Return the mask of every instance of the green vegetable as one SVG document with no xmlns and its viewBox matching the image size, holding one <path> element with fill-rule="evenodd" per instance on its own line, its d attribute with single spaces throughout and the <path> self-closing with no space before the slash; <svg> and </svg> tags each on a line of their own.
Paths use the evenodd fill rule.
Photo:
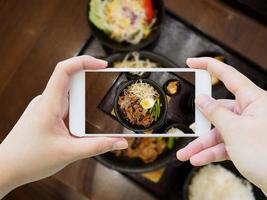
<svg viewBox="0 0 267 200">
<path fill-rule="evenodd" d="M 169 138 L 168 139 L 167 145 L 168 149 L 172 150 L 171 149 L 175 146 L 174 145 L 175 138 L 171 137 Z"/>
<path fill-rule="evenodd" d="M 162 105 L 159 100 L 160 99 L 157 99 L 154 105 L 149 111 L 149 112 L 155 121 L 157 121 L 160 115 L 160 109 Z"/>
</svg>

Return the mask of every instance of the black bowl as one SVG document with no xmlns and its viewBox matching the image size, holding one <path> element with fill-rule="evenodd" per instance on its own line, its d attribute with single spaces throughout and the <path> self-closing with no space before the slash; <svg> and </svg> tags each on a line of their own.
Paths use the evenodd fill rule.
<svg viewBox="0 0 267 200">
<path fill-rule="evenodd" d="M 162 154 L 158 156 L 156 160 L 150 163 L 145 163 L 139 158 L 130 158 L 126 156 L 121 156 L 117 157 L 111 152 L 104 154 L 95 157 L 100 163 L 110 168 L 121 172 L 134 173 L 142 173 L 156 170 L 161 168 L 167 165 L 169 166 L 171 165 L 177 167 L 183 164 L 183 162 L 176 159 L 176 151 L 182 148 L 187 145 L 191 140 L 192 142 L 192 138 L 178 138 L 180 139 L 176 140 L 175 139 L 174 148 L 170 150 L 167 148 L 164 150 Z"/>
<path fill-rule="evenodd" d="M 161 126 L 162 125 L 163 125 L 167 112 L 167 100 L 163 90 L 157 83 L 151 80 L 147 79 L 140 79 L 136 80 L 127 81 L 118 86 L 114 102 L 114 110 L 116 114 L 116 116 L 118 120 L 122 125 L 128 129 L 133 131 L 137 133 L 139 132 L 141 133 L 145 131 L 152 130 Z M 138 125 L 134 125 L 130 123 L 127 119 L 125 119 L 123 114 L 118 104 L 119 95 L 120 96 L 121 96 L 124 89 L 125 89 L 132 84 L 139 80 L 143 82 L 146 83 L 147 83 L 154 87 L 155 90 L 159 93 L 160 97 L 160 101 L 162 105 L 160 115 L 158 120 L 153 122 L 149 127 L 146 127 Z"/>
<path fill-rule="evenodd" d="M 166 80 L 166 84 L 165 82 L 163 87 L 164 89 L 164 90 L 167 95 L 172 96 L 179 94 L 179 93 L 181 90 L 181 85 L 179 80 L 177 79 L 171 79 L 167 81 Z M 168 91 L 167 87 L 170 82 L 172 82 L 173 81 L 178 81 L 178 85 L 177 92 L 173 94 L 172 94 Z"/>
<path fill-rule="evenodd" d="M 189 193 L 188 189 L 194 176 L 202 167 L 194 167 L 188 175 L 185 181 L 183 188 L 183 200 L 189 200 L 189 196 L 188 191 Z M 235 167 L 231 161 L 222 161 L 224 162 L 216 163 L 216 164 L 222 166 L 236 175 L 240 178 L 245 179 L 238 171 Z M 255 199 L 260 200 L 266 200 L 266 198 L 262 191 L 254 185 L 252 183 L 252 187 Z"/>
<path fill-rule="evenodd" d="M 160 34 L 160 27 L 162 23 L 164 16 L 164 4 L 162 0 L 153 0 L 153 4 L 157 20 L 156 21 L 152 28 L 153 28 L 151 32 L 147 37 L 143 39 L 137 44 L 132 44 L 125 42 L 118 42 L 112 39 L 106 34 L 101 30 L 96 27 L 89 19 L 89 16 L 88 18 L 89 24 L 93 35 L 105 46 L 111 49 L 113 49 L 119 51 L 131 51 L 144 48 L 150 44 L 158 38 Z M 89 2 L 88 11 L 88 15 L 90 11 L 90 4 Z"/>
</svg>

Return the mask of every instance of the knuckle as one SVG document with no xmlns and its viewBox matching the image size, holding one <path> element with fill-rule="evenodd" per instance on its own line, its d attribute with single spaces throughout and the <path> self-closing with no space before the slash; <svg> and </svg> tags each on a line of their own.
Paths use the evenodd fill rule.
<svg viewBox="0 0 267 200">
<path fill-rule="evenodd" d="M 95 150 L 96 152 L 100 152 L 105 151 L 111 149 L 113 144 L 112 140 L 107 139 L 99 142 L 97 142 L 95 143 L 96 147 L 95 145 Z"/>
<path fill-rule="evenodd" d="M 217 102 L 213 102 L 211 103 L 207 106 L 206 111 L 207 115 L 211 118 L 214 118 L 219 109 L 221 108 Z"/>
</svg>

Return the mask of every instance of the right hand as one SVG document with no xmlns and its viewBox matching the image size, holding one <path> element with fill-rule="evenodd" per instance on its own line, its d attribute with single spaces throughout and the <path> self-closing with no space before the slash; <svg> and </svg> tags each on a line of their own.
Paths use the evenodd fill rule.
<svg viewBox="0 0 267 200">
<path fill-rule="evenodd" d="M 194 165 L 199 166 L 214 162 L 230 159 L 243 176 L 259 187 L 267 194 L 267 158 L 266 154 L 267 150 L 267 92 L 259 88 L 251 81 L 232 67 L 228 65 L 211 58 L 204 57 L 200 58 L 192 58 L 187 60 L 187 64 L 192 68 L 206 69 L 214 76 L 220 79 L 229 91 L 235 95 L 235 100 L 227 100 L 223 99 L 217 100 L 207 96 L 201 95 L 196 98 L 196 104 L 200 110 L 215 127 L 210 134 L 200 137 L 190 143 L 184 148 L 177 152 L 177 158 L 183 161 L 189 160 Z"/>
</svg>

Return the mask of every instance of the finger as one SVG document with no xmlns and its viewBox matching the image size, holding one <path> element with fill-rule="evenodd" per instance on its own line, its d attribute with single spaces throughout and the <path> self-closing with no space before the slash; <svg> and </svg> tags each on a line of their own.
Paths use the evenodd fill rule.
<svg viewBox="0 0 267 200">
<path fill-rule="evenodd" d="M 210 97 L 206 95 L 199 95 L 196 99 L 195 101 L 197 106 L 204 115 L 218 130 L 221 134 L 223 134 L 227 133 L 228 128 L 235 123 L 238 118 L 238 115 L 237 115 L 223 106 L 217 101 L 211 97 Z"/>
<path fill-rule="evenodd" d="M 225 107 L 229 110 L 237 114 L 240 114 L 241 112 L 241 110 L 239 106 L 236 101 L 237 100 L 223 99 L 218 99 L 217 102 Z"/>
<path fill-rule="evenodd" d="M 74 57 L 63 61 L 58 63 L 47 85 L 45 89 L 44 94 L 54 99 L 57 99 L 66 98 L 69 90 L 69 84 L 71 75 L 72 75 L 77 72 L 85 69 L 94 68 L 103 68 L 107 66 L 107 62 L 103 60 L 97 59 L 87 55 L 83 55 L 83 56 Z"/>
<path fill-rule="evenodd" d="M 220 143 L 215 146 L 211 147 L 200 152 L 192 156 L 190 159 L 191 164 L 195 166 L 200 166 L 208 164 L 213 162 L 217 162 L 229 159 L 224 143 Z"/>
<path fill-rule="evenodd" d="M 222 139 L 220 135 L 216 129 L 213 129 L 209 134 L 201 136 L 190 143 L 185 147 L 177 152 L 177 158 L 182 161 L 186 161 L 188 160 L 194 155 L 206 149 L 216 145 L 222 142 Z"/>
<path fill-rule="evenodd" d="M 245 76 L 239 72 L 234 68 L 233 67 L 226 64 L 215 59 L 207 57 L 203 57 L 199 58 L 188 58 L 187 61 L 187 65 L 193 68 L 205 69 L 209 71 L 211 75 L 216 77 L 220 79 L 224 84 L 229 91 L 235 95 L 238 101 L 241 100 L 241 108 L 244 108 L 253 101 L 259 96 L 259 90 L 257 86 Z"/>
<path fill-rule="evenodd" d="M 72 145 L 72 150 L 75 155 L 73 156 L 78 159 L 90 157 L 101 154 L 105 153 L 112 150 L 119 150 L 124 149 L 128 147 L 128 141 L 123 138 L 102 137 L 98 137 L 92 138 L 94 137 L 90 137 L 86 138 L 79 138 L 71 139 Z"/>
</svg>

